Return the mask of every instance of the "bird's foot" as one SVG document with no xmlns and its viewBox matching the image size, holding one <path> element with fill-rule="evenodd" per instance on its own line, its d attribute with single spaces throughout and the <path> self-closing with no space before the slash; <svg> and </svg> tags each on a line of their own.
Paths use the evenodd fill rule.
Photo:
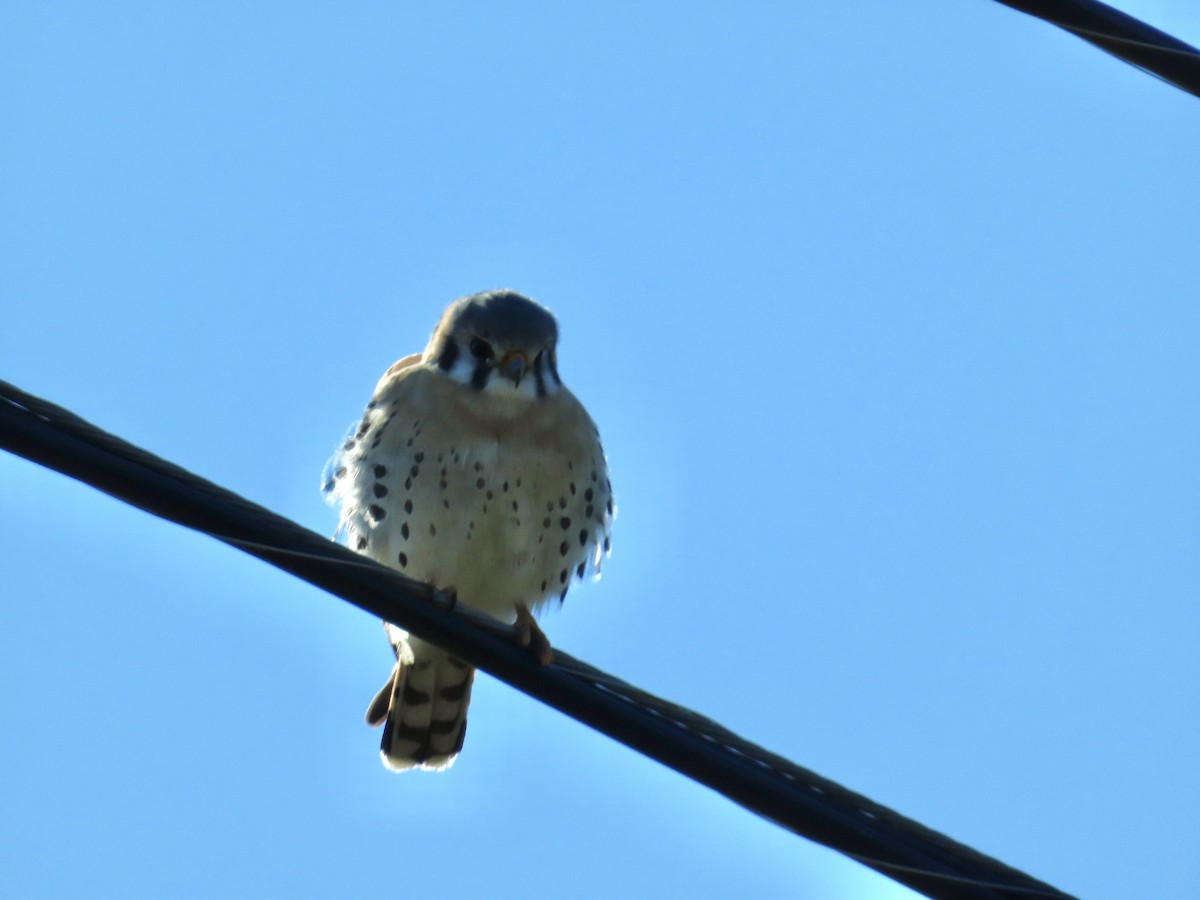
<svg viewBox="0 0 1200 900">
<path fill-rule="evenodd" d="M 434 602 L 448 610 L 455 610 L 458 601 L 456 588 L 452 587 L 442 588 L 434 587 L 432 595 Z"/>
<path fill-rule="evenodd" d="M 542 665 L 549 665 L 554 660 L 554 653 L 549 641 L 538 625 L 528 607 L 520 602 L 516 607 L 516 621 L 515 625 L 519 646 L 528 649 Z"/>
</svg>

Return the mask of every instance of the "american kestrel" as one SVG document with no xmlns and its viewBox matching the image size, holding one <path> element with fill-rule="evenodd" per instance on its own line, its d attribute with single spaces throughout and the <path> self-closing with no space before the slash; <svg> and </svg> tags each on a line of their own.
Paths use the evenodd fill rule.
<svg viewBox="0 0 1200 900">
<path fill-rule="evenodd" d="M 500 290 L 460 298 L 445 310 L 423 354 L 401 358 L 381 379 L 359 425 L 330 462 L 324 488 L 330 500 L 341 504 L 341 529 L 353 550 L 453 594 L 458 601 L 518 626 L 518 633 L 545 662 L 550 650 L 530 612 L 553 598 L 564 600 L 572 580 L 596 571 L 609 548 L 614 505 L 604 452 L 593 420 L 559 377 L 556 358 L 557 324 L 549 310 L 516 292 Z M 390 678 L 367 709 L 368 725 L 384 724 L 381 755 L 388 769 L 444 769 L 452 763 L 463 744 L 474 669 L 463 661 L 385 622 L 396 659 Z"/>
</svg>

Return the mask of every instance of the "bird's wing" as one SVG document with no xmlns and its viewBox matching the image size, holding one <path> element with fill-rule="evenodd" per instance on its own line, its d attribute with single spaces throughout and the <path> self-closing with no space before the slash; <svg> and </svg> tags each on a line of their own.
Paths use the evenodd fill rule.
<svg viewBox="0 0 1200 900">
<path fill-rule="evenodd" d="M 423 358 L 422 354 L 412 354 L 401 359 L 395 363 L 387 370 L 378 383 L 375 389 L 375 395 L 378 396 L 389 382 L 401 373 L 419 364 Z"/>
</svg>

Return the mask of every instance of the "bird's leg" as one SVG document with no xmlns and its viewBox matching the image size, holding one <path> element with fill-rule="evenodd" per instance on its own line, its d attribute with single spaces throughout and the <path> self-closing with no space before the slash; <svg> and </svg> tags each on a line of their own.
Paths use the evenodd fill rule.
<svg viewBox="0 0 1200 900">
<path fill-rule="evenodd" d="M 536 622 L 527 605 L 523 603 L 517 603 L 515 607 L 517 616 L 515 624 L 519 645 L 523 648 L 527 648 L 537 659 L 543 665 L 548 665 L 553 662 L 554 654 L 550 643 Z"/>
</svg>

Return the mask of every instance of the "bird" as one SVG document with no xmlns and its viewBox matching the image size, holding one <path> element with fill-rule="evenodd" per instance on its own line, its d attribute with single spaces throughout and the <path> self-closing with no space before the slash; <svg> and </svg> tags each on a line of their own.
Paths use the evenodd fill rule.
<svg viewBox="0 0 1200 900">
<path fill-rule="evenodd" d="M 423 353 L 400 358 L 381 378 L 364 412 L 325 469 L 323 489 L 330 502 L 341 507 L 338 533 L 356 551 L 448 594 L 453 600 L 517 626 L 518 640 L 546 664 L 554 655 L 532 614 L 557 598 L 561 605 L 574 582 L 598 576 L 602 560 L 610 553 L 615 508 L 605 453 L 594 421 L 560 378 L 557 361 L 558 325 L 551 311 L 533 300 L 512 290 L 493 290 L 462 297 L 446 307 Z M 464 661 L 387 622 L 383 623 L 396 660 L 389 678 L 367 709 L 367 724 L 383 727 L 380 756 L 390 770 L 446 770 L 463 747 L 475 669 Z"/>
</svg>

